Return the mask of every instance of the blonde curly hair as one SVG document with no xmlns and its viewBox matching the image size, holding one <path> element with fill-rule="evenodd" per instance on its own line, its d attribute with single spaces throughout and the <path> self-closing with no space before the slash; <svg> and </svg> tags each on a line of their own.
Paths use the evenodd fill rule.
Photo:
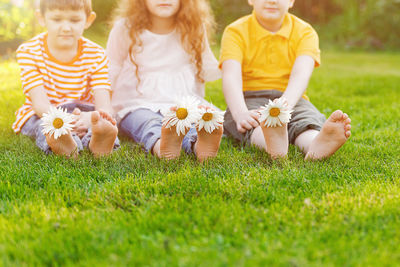
<svg viewBox="0 0 400 267">
<path fill-rule="evenodd" d="M 196 77 L 200 82 L 204 82 L 202 75 L 202 54 L 205 49 L 205 43 L 206 33 L 211 37 L 214 26 L 214 22 L 210 7 L 207 0 L 181 0 L 179 9 L 175 17 L 177 31 L 181 34 L 181 42 L 185 50 L 191 57 L 191 62 L 195 65 L 197 70 Z M 129 26 L 129 33 L 131 41 L 129 52 L 131 60 L 136 67 L 136 74 L 138 78 L 138 66 L 134 59 L 134 54 L 140 50 L 142 43 L 139 36 L 143 31 L 151 26 L 150 16 L 146 6 L 145 0 L 121 0 L 117 9 L 114 15 L 115 20 L 125 18 Z"/>
</svg>

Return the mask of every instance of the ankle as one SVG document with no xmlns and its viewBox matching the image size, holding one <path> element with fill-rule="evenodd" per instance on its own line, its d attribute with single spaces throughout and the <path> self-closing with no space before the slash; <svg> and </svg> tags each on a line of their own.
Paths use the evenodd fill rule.
<svg viewBox="0 0 400 267">
<path fill-rule="evenodd" d="M 159 138 L 156 143 L 154 145 L 150 151 L 152 154 L 153 155 L 158 156 L 156 157 L 161 158 L 160 151 L 160 142 L 161 142 Z"/>
</svg>

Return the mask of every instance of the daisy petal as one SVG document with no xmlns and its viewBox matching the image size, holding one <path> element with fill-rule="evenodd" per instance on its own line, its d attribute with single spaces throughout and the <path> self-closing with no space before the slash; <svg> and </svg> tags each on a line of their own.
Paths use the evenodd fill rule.
<svg viewBox="0 0 400 267">
<path fill-rule="evenodd" d="M 71 114 L 60 108 L 51 107 L 48 113 L 44 113 L 41 119 L 42 120 L 41 125 L 43 128 L 42 133 L 47 135 L 48 134 L 52 135 L 56 139 L 72 130 L 73 127 L 74 115 Z"/>
<path fill-rule="evenodd" d="M 209 107 L 202 107 L 199 109 L 201 117 L 198 122 L 196 126 L 198 130 L 204 129 L 206 132 L 211 133 L 216 129 L 223 125 L 224 119 L 224 112 L 215 110 Z"/>
<path fill-rule="evenodd" d="M 199 101 L 194 97 L 184 97 L 176 101 L 176 105 L 172 111 L 172 109 L 160 111 L 164 117 L 162 121 L 164 127 L 169 128 L 176 125 L 176 130 L 179 137 L 181 134 L 185 135 L 187 130 L 192 127 L 194 123 L 198 121 L 200 117 L 200 112 L 199 114 L 198 107 Z"/>
<path fill-rule="evenodd" d="M 277 99 L 273 101 L 269 100 L 269 103 L 264 106 L 260 108 L 260 122 L 264 122 L 264 126 L 269 127 L 280 127 L 284 124 L 289 123 L 289 122 L 291 118 L 291 114 L 293 111 L 288 109 L 286 100 L 284 99 Z"/>
</svg>

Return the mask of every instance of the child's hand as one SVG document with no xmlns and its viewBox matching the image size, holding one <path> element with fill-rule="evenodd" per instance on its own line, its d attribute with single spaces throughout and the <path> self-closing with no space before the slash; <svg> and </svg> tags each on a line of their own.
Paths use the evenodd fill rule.
<svg viewBox="0 0 400 267">
<path fill-rule="evenodd" d="M 102 113 L 102 116 L 106 116 L 108 121 L 109 121 L 114 125 L 116 125 L 116 121 L 112 115 L 111 114 L 111 113 L 106 111 L 102 109 L 97 110 Z"/>
<path fill-rule="evenodd" d="M 88 131 L 91 125 L 91 112 L 82 112 L 77 108 L 75 108 L 73 112 L 74 115 L 76 115 L 77 119 L 76 119 L 73 132 L 78 135 L 79 138 L 82 138 Z"/>
<path fill-rule="evenodd" d="M 275 104 L 278 100 L 282 101 L 280 102 L 283 103 L 285 107 L 288 107 L 289 105 L 288 101 L 283 95 L 282 97 L 274 99 L 273 101 Z"/>
<path fill-rule="evenodd" d="M 251 111 L 244 112 L 237 115 L 235 119 L 237 128 L 238 131 L 242 133 L 246 133 L 246 131 L 250 130 L 259 126 L 259 122 L 258 121 L 259 115 L 257 111 L 255 110 L 249 110 Z"/>
</svg>

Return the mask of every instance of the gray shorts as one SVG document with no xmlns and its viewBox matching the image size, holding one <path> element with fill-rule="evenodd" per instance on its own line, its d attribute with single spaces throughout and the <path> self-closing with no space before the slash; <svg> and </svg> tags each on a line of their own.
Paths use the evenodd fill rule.
<svg viewBox="0 0 400 267">
<path fill-rule="evenodd" d="M 163 115 L 159 112 L 153 112 L 152 110 L 144 108 L 140 108 L 133 111 L 129 113 L 123 118 L 119 124 L 119 129 L 121 133 L 132 139 L 137 143 L 141 144 L 143 148 L 147 153 L 151 152 L 155 144 L 161 137 L 161 132 Z M 193 145 L 197 140 L 197 131 L 193 126 L 188 132 L 183 139 L 182 143 L 182 147 L 187 154 L 193 153 Z"/>
<path fill-rule="evenodd" d="M 28 136 L 34 139 L 38 147 L 47 154 L 51 154 L 52 153 L 51 149 L 47 143 L 45 135 L 42 132 L 43 128 L 41 125 L 41 120 L 38 116 L 34 115 L 25 123 L 21 129 L 21 134 Z M 80 110 L 85 112 L 94 111 L 94 106 L 92 105 L 76 103 L 70 103 L 61 106 L 61 108 L 65 108 L 68 113 L 72 113 L 75 108 L 79 108 Z M 77 135 L 73 134 L 72 135 L 77 145 L 78 151 L 81 151 L 88 146 L 92 136 L 92 132 L 90 128 L 85 136 L 81 140 Z M 118 137 L 117 137 L 114 144 L 114 150 L 118 149 L 120 146 Z"/>
<path fill-rule="evenodd" d="M 298 136 L 302 133 L 310 129 L 313 129 L 319 131 L 326 120 L 325 116 L 321 113 L 318 110 L 312 103 L 302 98 L 301 98 L 294 108 L 291 120 L 288 125 L 289 144 L 293 144 Z M 263 90 L 259 91 L 245 91 L 244 94 L 245 102 L 249 110 L 254 110 L 268 103 L 269 100 L 273 100 L 282 96 L 283 92 L 276 90 Z M 224 128 L 224 132 L 229 136 L 240 142 L 240 143 L 250 145 L 250 139 L 254 129 L 248 131 L 244 134 L 239 132 L 237 129 L 236 124 L 229 109 L 228 108 L 225 114 Z"/>
</svg>

